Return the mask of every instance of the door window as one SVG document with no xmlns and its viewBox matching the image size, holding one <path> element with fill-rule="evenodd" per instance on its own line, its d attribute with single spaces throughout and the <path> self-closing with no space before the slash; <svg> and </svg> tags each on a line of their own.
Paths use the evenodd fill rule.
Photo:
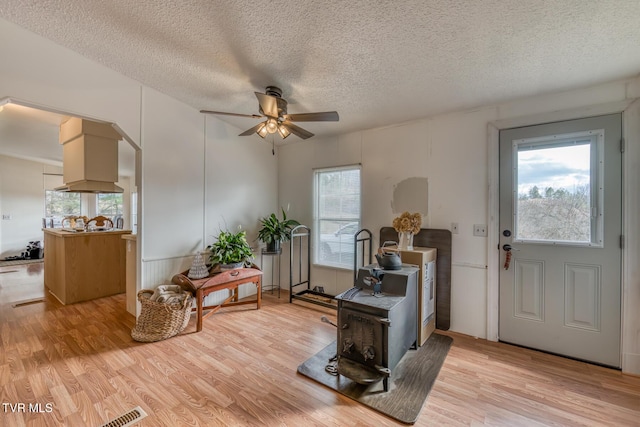
<svg viewBox="0 0 640 427">
<path fill-rule="evenodd" d="M 602 247 L 602 225 L 603 221 L 602 206 L 602 147 L 604 139 L 604 130 L 597 130 L 577 133 L 513 140 L 514 170 L 514 205 L 515 242 L 592 246 Z"/>
</svg>

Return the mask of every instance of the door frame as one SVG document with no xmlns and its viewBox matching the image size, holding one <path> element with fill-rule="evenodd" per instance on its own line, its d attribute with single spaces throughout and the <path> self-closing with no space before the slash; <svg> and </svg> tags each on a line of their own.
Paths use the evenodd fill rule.
<svg viewBox="0 0 640 427">
<path fill-rule="evenodd" d="M 487 249 L 487 340 L 498 341 L 500 252 L 499 247 L 499 132 L 503 129 L 541 124 L 618 113 L 623 113 L 622 133 L 625 143 L 625 148 L 622 161 L 622 232 L 625 237 L 625 243 L 622 250 L 621 283 L 621 359 L 622 372 L 640 374 L 640 342 L 635 342 L 634 336 L 640 326 L 640 315 L 628 305 L 633 295 L 640 295 L 640 265 L 632 260 L 640 259 L 640 224 L 632 220 L 634 212 L 640 212 L 640 195 L 637 189 L 640 182 L 640 97 L 622 101 L 488 122 L 487 131 L 488 155 L 488 226 Z"/>
<path fill-rule="evenodd" d="M 0 96 L 0 107 L 9 104 L 14 104 L 56 114 L 71 116 L 110 124 L 133 149 L 135 158 L 134 183 L 129 189 L 129 196 L 132 194 L 131 187 L 135 187 L 137 195 L 137 213 L 136 211 L 137 225 L 136 266 L 136 292 L 142 289 L 142 270 L 141 266 L 142 254 L 143 219 L 142 212 L 142 146 L 132 138 L 124 129 L 120 127 L 116 121 L 111 121 L 69 111 L 65 107 L 50 106 L 18 98 L 7 96 Z M 136 303 L 136 319 L 140 313 L 141 308 L 140 304 Z M 131 216 L 131 209 L 128 214 Z"/>
</svg>

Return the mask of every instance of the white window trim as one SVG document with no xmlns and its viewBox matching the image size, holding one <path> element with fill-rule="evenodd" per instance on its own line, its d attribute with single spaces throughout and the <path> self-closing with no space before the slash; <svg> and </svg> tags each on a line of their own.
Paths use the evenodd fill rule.
<svg viewBox="0 0 640 427">
<path fill-rule="evenodd" d="M 561 246 L 604 248 L 603 234 L 604 224 L 604 175 L 603 171 L 604 159 L 604 129 L 584 131 L 515 140 L 512 143 L 512 160 L 513 168 L 512 172 L 513 192 L 514 234 L 513 243 L 519 243 Z M 589 242 L 526 239 L 518 238 L 518 232 L 517 228 L 519 211 L 518 210 L 518 154 L 522 146 L 528 146 L 538 148 L 548 148 L 568 145 L 578 139 L 588 140 L 591 148 L 592 156 L 590 168 L 591 172 L 591 207 L 596 213 L 591 222 L 591 237 Z"/>
<path fill-rule="evenodd" d="M 333 167 L 315 168 L 313 170 L 313 213 L 312 224 L 317 236 L 319 236 L 319 221 L 320 219 L 318 213 L 318 174 L 321 173 L 348 170 L 358 170 L 360 175 L 360 204 L 359 208 L 360 214 L 358 218 L 353 220 L 358 222 L 362 226 L 362 164 L 352 164 Z M 318 248 L 316 245 L 319 241 L 319 237 L 312 239 L 312 254 L 310 254 L 313 266 L 315 267 L 328 268 L 342 270 L 352 270 L 353 266 L 345 266 L 337 264 L 323 263 L 318 262 Z M 346 218 L 339 218 L 340 222 Z M 330 218 L 322 218 L 325 219 L 332 219 Z"/>
</svg>

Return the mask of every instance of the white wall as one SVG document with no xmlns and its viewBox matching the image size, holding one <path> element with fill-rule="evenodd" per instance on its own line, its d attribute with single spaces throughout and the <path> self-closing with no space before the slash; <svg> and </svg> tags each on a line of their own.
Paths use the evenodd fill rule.
<svg viewBox="0 0 640 427">
<path fill-rule="evenodd" d="M 228 223 L 241 222 L 255 228 L 259 216 L 275 210 L 277 179 L 276 162 L 258 138 L 240 138 L 236 136 L 242 130 L 230 129 L 217 119 L 207 119 L 196 110 L 65 48 L 0 19 L 0 39 L 10 42 L 0 44 L 0 55 L 4 64 L 0 69 L 0 97 L 9 97 L 50 109 L 116 123 L 142 150 L 139 182 L 131 183 L 132 188 L 139 185 L 142 215 L 139 219 L 139 287 L 152 287 L 169 279 L 172 275 L 189 267 L 192 255 L 212 241 L 205 241 L 211 233 L 210 224 L 217 224 L 223 213 Z M 228 194 L 239 183 L 243 184 L 240 196 L 229 200 Z M 222 182 L 228 189 L 220 190 Z"/>
<path fill-rule="evenodd" d="M 486 223 L 487 201 L 486 141 L 482 139 L 486 134 L 486 122 L 496 116 L 489 111 L 483 110 L 469 116 L 455 114 L 378 129 L 372 129 L 331 138 L 317 139 L 281 146 L 279 150 L 279 183 L 280 205 L 291 206 L 291 217 L 312 227 L 312 184 L 313 168 L 362 163 L 362 227 L 370 229 L 374 235 L 374 246 L 379 246 L 379 229 L 384 226 L 390 226 L 393 218 L 402 212 L 393 212 L 392 203 L 394 186 L 409 177 L 428 178 L 429 215 L 423 218 L 423 228 L 449 228 L 452 221 L 459 224 L 460 234 L 453 235 L 452 308 L 452 329 L 476 336 L 485 337 L 486 287 L 486 239 L 472 236 L 472 224 Z M 344 291 L 353 285 L 353 271 L 321 267 L 312 267 L 312 286 L 322 285 L 327 293 L 334 294 Z M 462 127 L 459 122 L 462 116 L 466 121 Z"/>
<path fill-rule="evenodd" d="M 537 117 L 549 121 L 562 116 L 555 111 L 580 108 L 585 115 L 589 115 L 592 105 L 617 102 L 640 96 L 639 79 L 615 82 L 584 89 L 535 97 L 494 106 L 436 116 L 381 129 L 372 129 L 340 136 L 285 145 L 279 147 L 279 204 L 292 206 L 292 217 L 312 226 L 312 168 L 362 163 L 362 226 L 371 230 L 377 240 L 380 227 L 390 225 L 397 213 L 391 209 L 393 186 L 410 177 L 428 178 L 429 188 L 429 214 L 423 221 L 423 227 L 449 229 L 453 221 L 459 224 L 459 234 L 453 234 L 452 259 L 451 330 L 483 338 L 487 338 L 487 325 L 494 320 L 488 318 L 488 238 L 473 236 L 473 224 L 489 224 L 495 219 L 489 216 L 490 207 L 489 168 L 491 152 L 488 137 L 488 124 L 506 119 L 521 120 L 523 124 L 533 124 Z M 626 363 L 627 371 L 634 371 L 640 357 L 640 344 L 637 338 L 640 327 L 640 316 L 627 311 L 623 327 L 624 359 L 634 361 Z M 312 267 L 312 286 L 323 285 L 329 293 L 340 292 L 352 287 L 352 273 L 323 267 Z M 640 295 L 640 284 L 635 269 L 626 284 L 631 290 L 632 299 Z M 637 144 L 637 135 L 631 135 L 630 142 Z"/>
<path fill-rule="evenodd" d="M 204 202 L 207 213 L 204 240 L 207 246 L 213 242 L 221 229 L 235 230 L 239 227 L 247 231 L 247 240 L 256 249 L 255 253 L 259 255 L 257 233 L 259 228 L 258 219 L 277 211 L 277 157 L 271 154 L 271 145 L 256 135 L 248 137 L 238 137 L 238 129 L 222 122 L 212 116 L 207 116 L 206 155 L 206 188 Z"/>
<path fill-rule="evenodd" d="M 0 156 L 0 211 L 2 215 L 10 215 L 11 219 L 0 219 L 0 259 L 11 256 L 19 255 L 25 250 L 28 242 L 37 240 L 43 243 L 42 220 L 44 213 L 44 181 L 43 177 L 44 167 L 41 163 L 4 156 Z"/>
<path fill-rule="evenodd" d="M 193 109 L 152 89 L 144 88 L 143 93 L 144 119 L 142 131 L 143 172 L 142 181 L 142 200 L 143 262 L 179 255 L 193 254 L 197 250 L 202 249 L 202 231 L 204 211 L 203 201 L 204 171 L 204 132 L 202 115 Z M 146 120 L 147 115 L 154 120 Z"/>
</svg>

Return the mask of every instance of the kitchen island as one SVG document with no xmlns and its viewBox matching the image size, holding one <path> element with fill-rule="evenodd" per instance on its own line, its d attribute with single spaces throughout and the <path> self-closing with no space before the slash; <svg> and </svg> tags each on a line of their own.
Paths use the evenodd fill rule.
<svg viewBox="0 0 640 427">
<path fill-rule="evenodd" d="M 44 278 L 45 286 L 62 304 L 71 304 L 126 292 L 125 276 L 126 270 L 126 261 L 125 242 L 121 237 L 126 234 L 130 234 L 131 230 L 123 230 L 95 231 L 89 232 L 50 228 L 44 228 Z"/>
</svg>

